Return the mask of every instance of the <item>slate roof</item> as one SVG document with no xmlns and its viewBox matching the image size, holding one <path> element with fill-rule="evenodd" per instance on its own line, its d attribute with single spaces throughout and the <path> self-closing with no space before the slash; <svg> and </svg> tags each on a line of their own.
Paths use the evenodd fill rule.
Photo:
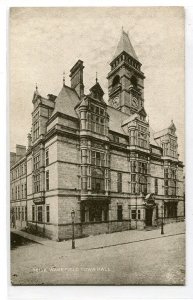
<svg viewBox="0 0 193 300">
<path fill-rule="evenodd" d="M 118 43 L 118 45 L 117 47 L 114 55 L 113 58 L 114 59 L 124 51 L 130 55 L 132 57 L 138 61 L 139 61 L 134 49 L 129 38 L 128 34 L 123 30 L 122 29 L 121 37 Z"/>
<path fill-rule="evenodd" d="M 78 118 L 78 116 L 75 110 L 76 105 L 80 102 L 80 100 L 75 90 L 74 90 L 67 86 L 63 86 L 61 90 L 55 101 L 55 106 L 54 110 L 52 114 L 53 115 L 57 112 L 59 112 L 72 117 L 77 118 Z M 107 106 L 107 112 L 109 116 L 109 129 L 117 133 L 125 135 L 125 133 L 122 127 L 121 128 L 122 124 L 124 124 L 126 120 L 130 119 L 130 121 L 136 117 L 136 114 L 133 115 L 129 117 L 128 115 L 123 112 L 119 111 L 111 106 Z M 150 143 L 153 145 L 158 146 L 157 142 L 154 139 L 154 133 L 152 129 L 150 127 Z"/>
<path fill-rule="evenodd" d="M 80 101 L 76 91 L 65 85 L 65 86 L 62 87 L 62 89 L 57 97 L 55 101 L 55 106 L 54 110 L 52 114 L 53 115 L 57 112 L 59 112 L 76 118 L 78 117 L 74 108 L 79 102 Z"/>
</svg>

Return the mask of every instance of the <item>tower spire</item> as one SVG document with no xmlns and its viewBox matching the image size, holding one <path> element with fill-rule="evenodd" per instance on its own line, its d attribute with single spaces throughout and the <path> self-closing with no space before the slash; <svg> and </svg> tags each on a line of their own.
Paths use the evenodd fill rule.
<svg viewBox="0 0 193 300">
<path fill-rule="evenodd" d="M 98 75 L 96 71 L 96 84 L 98 81 L 98 76 L 97 78 Z"/>
<path fill-rule="evenodd" d="M 118 43 L 115 53 L 113 57 L 114 60 L 117 56 L 118 56 L 123 52 L 125 52 L 135 59 L 135 60 L 139 61 L 134 49 L 131 43 L 128 33 L 125 32 L 122 25 L 122 29 L 121 36 Z"/>
</svg>

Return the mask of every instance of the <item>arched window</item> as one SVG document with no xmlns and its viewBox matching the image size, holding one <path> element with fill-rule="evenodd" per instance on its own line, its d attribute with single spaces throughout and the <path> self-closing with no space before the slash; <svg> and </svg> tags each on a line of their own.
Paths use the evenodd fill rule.
<svg viewBox="0 0 193 300">
<path fill-rule="evenodd" d="M 118 85 L 120 82 L 120 76 L 118 75 L 116 75 L 113 80 L 112 85 L 113 88 L 117 86 L 118 86 Z"/>
<path fill-rule="evenodd" d="M 134 76 L 132 76 L 130 82 L 131 80 L 131 84 L 135 87 L 137 87 L 137 78 Z"/>
</svg>

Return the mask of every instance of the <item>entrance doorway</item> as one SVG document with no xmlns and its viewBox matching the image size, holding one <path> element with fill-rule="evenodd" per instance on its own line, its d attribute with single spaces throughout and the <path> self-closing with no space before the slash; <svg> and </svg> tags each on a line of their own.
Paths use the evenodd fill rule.
<svg viewBox="0 0 193 300">
<path fill-rule="evenodd" d="M 153 209 L 152 208 L 148 208 L 147 210 L 146 208 L 146 226 L 152 226 L 152 219 Z"/>
</svg>

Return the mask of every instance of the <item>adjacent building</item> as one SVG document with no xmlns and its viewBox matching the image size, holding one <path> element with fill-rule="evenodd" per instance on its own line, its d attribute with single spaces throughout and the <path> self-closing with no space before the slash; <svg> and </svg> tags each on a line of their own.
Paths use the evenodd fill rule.
<svg viewBox="0 0 193 300">
<path fill-rule="evenodd" d="M 141 69 L 141 64 L 126 32 L 122 31 L 120 39 L 114 55 L 110 64 L 111 69 L 107 76 L 108 82 L 108 104 L 103 100 L 104 92 L 97 78 L 89 94 L 85 95 L 84 89 L 83 72 L 84 68 L 83 61 L 79 60 L 70 70 L 71 86 L 66 86 L 65 81 L 58 96 L 50 94 L 46 97 L 40 96 L 37 86 L 33 96 L 32 129 L 28 136 L 28 147 L 22 157 L 12 154 L 11 165 L 11 214 L 12 225 L 21 228 L 58 240 L 71 238 L 72 227 L 71 211 L 75 211 L 75 236 L 80 236 L 132 229 L 142 229 L 153 226 L 158 226 L 164 216 L 164 222 L 178 221 L 184 219 L 183 164 L 178 158 L 178 148 L 175 124 L 171 121 L 168 127 L 158 132 L 154 132 L 150 126 L 144 104 L 144 82 L 145 76 Z"/>
</svg>

